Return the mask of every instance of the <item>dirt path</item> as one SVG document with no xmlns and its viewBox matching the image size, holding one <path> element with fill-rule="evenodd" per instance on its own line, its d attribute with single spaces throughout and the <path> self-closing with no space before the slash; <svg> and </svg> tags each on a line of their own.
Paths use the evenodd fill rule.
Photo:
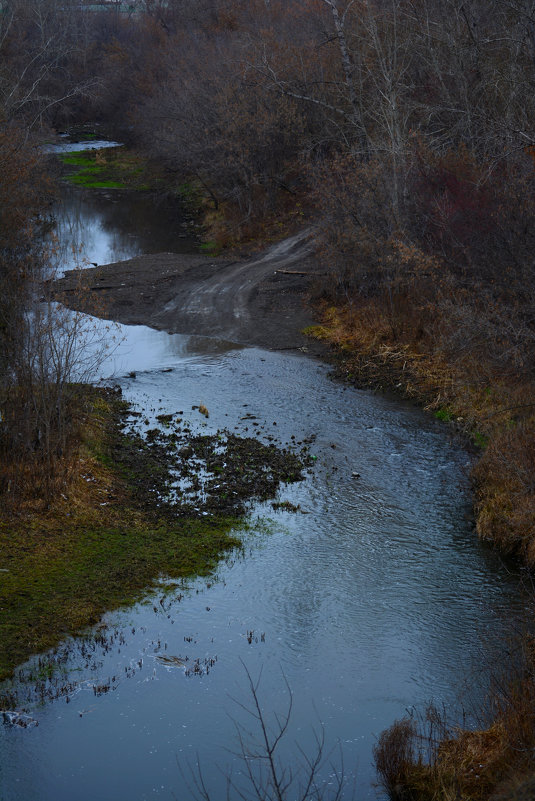
<svg viewBox="0 0 535 801">
<path fill-rule="evenodd" d="M 233 261 L 200 255 L 160 254 L 143 256 L 83 271 L 85 290 L 80 292 L 77 273 L 69 272 L 54 284 L 54 295 L 70 307 L 128 324 L 142 324 L 173 333 L 199 334 L 276 349 L 291 348 L 316 348 L 300 332 L 314 320 L 305 303 L 306 295 L 319 269 L 314 257 L 310 228 L 274 245 L 261 254 L 252 258 Z"/>
</svg>

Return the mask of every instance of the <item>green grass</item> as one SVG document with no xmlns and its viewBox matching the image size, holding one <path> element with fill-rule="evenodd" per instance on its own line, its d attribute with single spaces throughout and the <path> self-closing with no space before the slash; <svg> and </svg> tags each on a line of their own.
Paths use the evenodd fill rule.
<svg viewBox="0 0 535 801">
<path fill-rule="evenodd" d="M 206 574 L 212 569 L 223 552 L 240 544 L 231 532 L 236 520 L 209 522 L 185 519 L 174 525 L 165 522 L 151 523 L 136 519 L 125 509 L 125 519 L 122 525 L 96 525 L 94 521 L 79 518 L 72 521 L 63 520 L 60 528 L 53 529 L 32 525 L 28 530 L 4 525 L 0 528 L 0 539 L 3 555 L 2 561 L 10 572 L 2 573 L 0 588 L 0 679 L 9 676 L 13 669 L 31 655 L 48 649 L 70 634 L 98 621 L 104 611 L 134 602 L 144 595 L 161 575 L 177 577 Z"/>
<path fill-rule="evenodd" d="M 435 418 L 444 422 L 451 422 L 454 418 L 452 413 L 446 408 L 441 408 L 434 413 Z"/>
<path fill-rule="evenodd" d="M 8 677 L 16 667 L 32 655 L 53 647 L 66 637 L 98 621 L 103 612 L 138 600 L 163 576 L 181 577 L 206 574 L 212 570 L 223 553 L 241 544 L 234 533 L 239 522 L 236 518 L 213 515 L 209 520 L 163 515 L 159 518 L 156 509 L 141 509 L 134 492 L 128 485 L 123 467 L 115 464 L 109 453 L 107 440 L 116 436 L 122 405 L 96 398 L 91 425 L 87 430 L 75 481 L 68 498 L 59 500 L 49 511 L 36 511 L 32 504 L 22 504 L 16 514 L 0 516 L 0 679 Z"/>
<path fill-rule="evenodd" d="M 61 154 L 60 157 L 61 161 L 65 164 L 82 167 L 93 167 L 95 163 L 93 158 L 88 157 L 85 151 L 76 151 L 69 154 Z"/>
<path fill-rule="evenodd" d="M 160 176 L 152 174 L 145 161 L 135 154 L 128 151 L 123 147 L 115 147 L 101 150 L 87 151 L 75 151 L 60 155 L 61 161 L 68 167 L 72 168 L 73 172 L 65 177 L 72 183 L 88 188 L 125 189 L 146 190 L 161 183 Z"/>
<path fill-rule="evenodd" d="M 477 447 L 483 450 L 486 449 L 489 443 L 489 437 L 477 431 L 472 434 L 473 440 Z"/>
<path fill-rule="evenodd" d="M 217 242 L 213 241 L 203 242 L 199 247 L 200 251 L 208 255 L 219 255 L 221 252 L 221 246 Z"/>
<path fill-rule="evenodd" d="M 77 174 L 69 179 L 74 184 L 83 186 L 87 188 L 127 188 L 126 184 L 118 181 L 108 180 L 94 180 L 94 175 Z"/>
<path fill-rule="evenodd" d="M 189 209 L 191 213 L 198 214 L 201 212 L 204 204 L 204 196 L 202 188 L 196 181 L 188 181 L 181 184 L 177 187 L 177 191 L 185 207 Z"/>
</svg>

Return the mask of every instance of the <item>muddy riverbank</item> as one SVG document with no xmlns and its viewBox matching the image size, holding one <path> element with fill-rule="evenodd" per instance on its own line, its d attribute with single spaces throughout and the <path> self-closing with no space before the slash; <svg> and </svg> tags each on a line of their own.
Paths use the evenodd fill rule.
<svg viewBox="0 0 535 801">
<path fill-rule="evenodd" d="M 307 294 L 319 271 L 312 249 L 310 231 L 304 231 L 274 245 L 259 255 L 232 260 L 202 255 L 163 253 L 141 256 L 102 266 L 92 266 L 82 272 L 70 271 L 54 284 L 55 297 L 71 307 L 126 324 L 141 324 L 172 333 L 199 334 L 272 349 L 304 349 L 315 354 L 325 352 L 325 347 L 308 339 L 301 331 L 313 322 L 313 315 L 306 303 Z"/>
</svg>

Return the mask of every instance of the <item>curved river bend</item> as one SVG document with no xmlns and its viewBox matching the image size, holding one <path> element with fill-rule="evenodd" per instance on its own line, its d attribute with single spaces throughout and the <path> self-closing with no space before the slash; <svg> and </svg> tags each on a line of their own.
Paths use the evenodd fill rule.
<svg viewBox="0 0 535 801">
<path fill-rule="evenodd" d="M 347 777 L 356 777 L 357 799 L 375 798 L 370 752 L 379 733 L 411 705 L 456 700 L 465 681 L 472 686 L 482 663 L 493 662 L 492 646 L 523 614 L 519 578 L 477 542 L 470 523 L 469 460 L 442 424 L 407 404 L 330 382 L 325 366 L 303 357 L 246 348 L 215 340 L 166 334 L 141 327 L 121 327 L 123 342 L 102 369 L 143 412 L 141 427 L 153 427 L 156 414 L 180 411 L 193 425 L 213 430 L 223 427 L 264 438 L 275 433 L 282 443 L 311 439 L 315 464 L 306 481 L 281 491 L 280 499 L 300 506 L 300 512 L 275 511 L 270 503 L 253 507 L 243 554 L 233 554 L 210 579 L 190 581 L 128 609 L 106 615 L 107 636 L 95 641 L 78 639 L 64 645 L 64 681 L 73 683 L 69 697 L 31 706 L 31 716 L 40 724 L 26 729 L 5 725 L 0 728 L 0 798 L 4 801 L 144 801 L 151 798 L 191 800 L 182 775 L 199 761 L 215 801 L 225 797 L 225 773 L 239 771 L 235 723 L 253 724 L 240 704 L 250 705 L 245 667 L 259 683 L 259 697 L 267 715 L 285 713 L 290 687 L 294 698 L 290 729 L 281 749 L 283 758 L 296 765 L 296 741 L 309 754 L 314 746 L 314 731 L 325 733 L 325 752 L 337 764 L 339 742 Z M 192 408 L 203 402 L 211 412 L 207 422 Z M 171 656 L 199 666 L 192 675 Z M 333 781 L 328 763 L 321 772 L 325 782 Z M 124 226 L 115 238 L 125 240 Z M 468 706 L 475 690 L 463 699 Z"/>
</svg>

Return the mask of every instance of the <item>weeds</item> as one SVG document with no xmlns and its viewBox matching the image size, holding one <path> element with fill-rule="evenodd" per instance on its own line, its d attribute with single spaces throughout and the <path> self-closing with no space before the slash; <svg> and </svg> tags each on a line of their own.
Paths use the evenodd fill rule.
<svg viewBox="0 0 535 801">
<path fill-rule="evenodd" d="M 416 727 L 414 721 L 405 718 L 395 722 L 391 727 L 383 732 L 373 750 L 376 769 L 380 784 L 393 801 L 403 798 L 410 774 L 415 768 L 416 757 L 414 744 L 416 736 Z"/>
<path fill-rule="evenodd" d="M 440 409 L 434 412 L 434 416 L 439 420 L 446 422 L 450 422 L 454 419 L 452 413 L 447 409 Z"/>
</svg>

